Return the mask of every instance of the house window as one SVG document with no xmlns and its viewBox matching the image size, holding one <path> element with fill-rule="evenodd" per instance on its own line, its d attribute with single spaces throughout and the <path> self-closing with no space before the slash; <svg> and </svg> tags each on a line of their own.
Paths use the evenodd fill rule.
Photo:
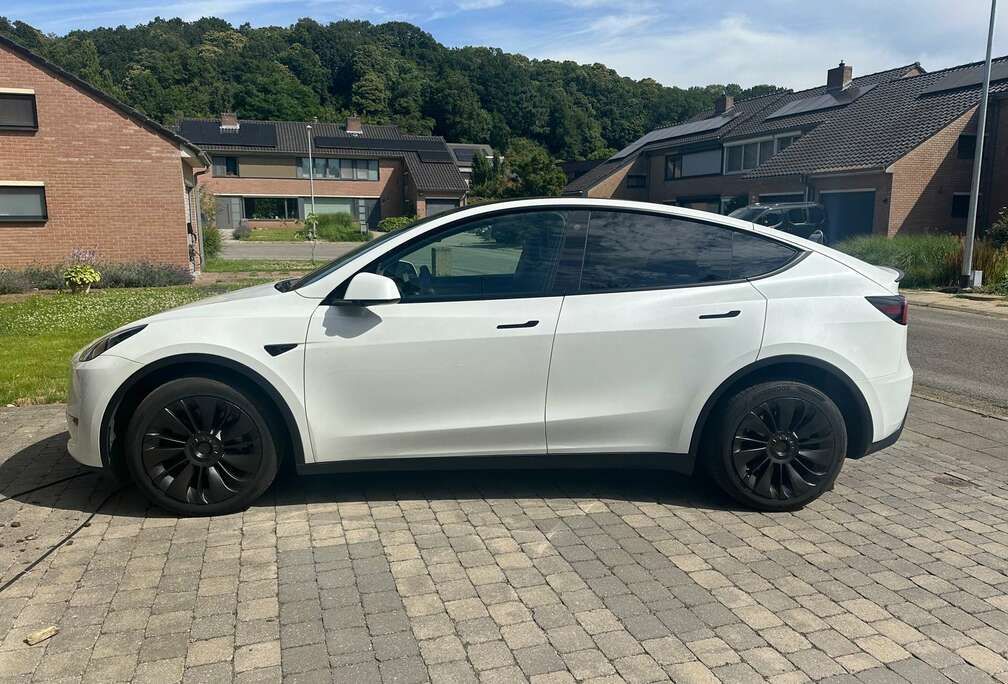
<svg viewBox="0 0 1008 684">
<path fill-rule="evenodd" d="M 299 220 L 298 203 L 298 198 L 244 197 L 244 218 L 256 220 Z"/>
<path fill-rule="evenodd" d="M 728 174 L 745 172 L 755 169 L 769 159 L 775 154 L 782 151 L 792 144 L 800 137 L 800 133 L 789 133 L 772 138 L 726 145 L 724 149 L 724 173 Z"/>
<path fill-rule="evenodd" d="M 47 220 L 47 208 L 44 185 L 39 184 L 35 185 L 19 184 L 4 185 L 0 182 L 0 221 L 13 222 L 43 222 Z"/>
<path fill-rule="evenodd" d="M 30 131 L 37 130 L 38 126 L 35 95 L 32 91 L 18 92 L 6 92 L 0 91 L 0 130 L 21 130 Z"/>
<path fill-rule="evenodd" d="M 721 150 L 714 149 L 697 152 L 675 154 L 666 156 L 666 163 L 665 176 L 666 180 L 670 180 L 687 177 L 710 175 L 716 175 L 721 173 Z"/>
<path fill-rule="evenodd" d="M 958 137 L 957 152 L 958 159 L 973 159 L 976 152 L 977 136 L 972 134 L 963 134 Z"/>
<path fill-rule="evenodd" d="M 626 178 L 626 188 L 645 188 L 647 185 L 647 176 L 643 174 L 628 174 Z"/>
<path fill-rule="evenodd" d="M 370 159 L 313 158 L 314 171 L 312 176 L 317 179 L 367 180 L 374 181 L 379 180 L 379 160 Z M 299 178 L 309 178 L 309 161 L 306 157 L 298 159 L 297 174 Z"/>
<path fill-rule="evenodd" d="M 951 214 L 952 217 L 961 218 L 967 217 L 968 213 L 970 194 L 968 193 L 953 193 L 952 199 Z"/>
<path fill-rule="evenodd" d="M 780 153 L 796 141 L 800 136 L 800 134 L 791 134 L 776 138 L 776 152 Z"/>
<path fill-rule="evenodd" d="M 239 176 L 239 163 L 237 157 L 213 157 L 213 172 L 214 176 L 219 177 L 230 176 L 235 177 Z"/>
</svg>

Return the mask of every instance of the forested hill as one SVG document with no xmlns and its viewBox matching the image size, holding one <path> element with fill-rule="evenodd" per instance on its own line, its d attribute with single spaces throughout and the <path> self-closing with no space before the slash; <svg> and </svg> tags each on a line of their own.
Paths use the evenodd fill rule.
<svg viewBox="0 0 1008 684">
<path fill-rule="evenodd" d="M 289 27 L 236 27 L 215 17 L 192 21 L 155 19 L 146 25 L 76 31 L 61 37 L 47 35 L 22 22 L 0 17 L 0 32 L 164 123 L 173 123 L 181 116 L 216 116 L 222 111 L 236 111 L 242 118 L 340 120 L 353 111 L 371 123 L 395 123 L 406 131 L 423 134 L 436 133 L 458 142 L 490 142 L 496 149 L 506 149 L 512 140 L 523 136 L 544 145 L 554 158 L 569 160 L 602 158 L 651 129 L 680 121 L 709 107 L 722 91 L 736 96 L 757 95 L 773 90 L 773 86 L 757 86 L 745 92 L 736 84 L 684 88 L 664 86 L 651 79 L 634 81 L 600 64 L 589 65 L 534 59 L 488 47 L 448 48 L 414 25 L 398 22 L 380 24 L 347 20 L 324 25 L 306 18 Z"/>
</svg>

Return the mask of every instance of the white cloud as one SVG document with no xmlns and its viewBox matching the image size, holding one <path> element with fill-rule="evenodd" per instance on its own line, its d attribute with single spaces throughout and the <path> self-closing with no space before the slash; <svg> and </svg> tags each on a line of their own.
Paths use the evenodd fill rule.
<svg viewBox="0 0 1008 684">
<path fill-rule="evenodd" d="M 491 8 L 498 7 L 504 4 L 504 0 L 460 0 L 456 3 L 458 8 L 466 11 L 487 9 Z"/>
</svg>

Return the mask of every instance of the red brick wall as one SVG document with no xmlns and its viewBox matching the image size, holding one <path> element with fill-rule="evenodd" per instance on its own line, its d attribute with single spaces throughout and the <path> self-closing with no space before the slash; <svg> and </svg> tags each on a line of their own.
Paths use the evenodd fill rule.
<svg viewBox="0 0 1008 684">
<path fill-rule="evenodd" d="M 33 133 L 0 131 L 0 181 L 44 181 L 49 219 L 44 223 L 0 223 L 0 266 L 22 267 L 35 263 L 63 262 L 75 248 L 96 250 L 99 259 L 106 261 L 144 260 L 188 266 L 189 262 L 184 204 L 182 163 L 178 145 L 145 128 L 105 104 L 0 46 L 0 87 L 34 89 L 40 127 Z"/>
<path fill-rule="evenodd" d="M 966 219 L 951 217 L 952 193 L 969 192 L 973 160 L 958 159 L 957 144 L 960 133 L 976 131 L 974 108 L 940 131 L 892 165 L 892 204 L 888 229 L 889 235 L 935 231 L 963 232 Z"/>
</svg>

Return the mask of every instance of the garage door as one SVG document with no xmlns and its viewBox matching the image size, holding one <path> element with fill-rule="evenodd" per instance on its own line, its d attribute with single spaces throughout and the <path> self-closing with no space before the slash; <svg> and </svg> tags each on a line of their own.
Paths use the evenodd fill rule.
<svg viewBox="0 0 1008 684">
<path fill-rule="evenodd" d="M 459 201 L 455 199 L 428 199 L 426 202 L 426 215 L 431 216 L 459 207 Z"/>
<path fill-rule="evenodd" d="M 826 209 L 828 222 L 828 243 L 833 244 L 855 235 L 872 234 L 874 226 L 875 191 L 854 191 L 850 192 L 820 192 L 820 200 Z"/>
</svg>

